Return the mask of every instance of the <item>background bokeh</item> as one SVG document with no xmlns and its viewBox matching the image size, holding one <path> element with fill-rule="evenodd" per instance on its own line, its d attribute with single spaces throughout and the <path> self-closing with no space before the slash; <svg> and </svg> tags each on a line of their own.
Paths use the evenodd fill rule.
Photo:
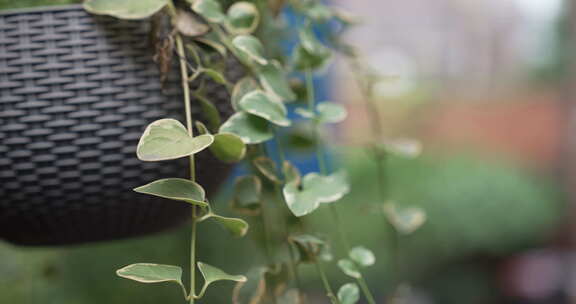
<svg viewBox="0 0 576 304">
<path fill-rule="evenodd" d="M 390 247 L 391 231 L 382 222 L 374 165 L 364 148 L 370 140 L 365 108 L 346 62 L 339 57 L 325 74 L 327 94 L 348 107 L 349 119 L 330 132 L 331 152 L 336 165 L 349 169 L 353 191 L 340 202 L 347 233 L 353 242 L 374 249 L 378 263 L 367 271 L 367 279 L 382 304 L 389 292 L 390 281 L 399 275 L 410 284 L 412 292 L 402 303 L 483 303 L 575 303 L 574 246 L 573 203 L 576 150 L 572 147 L 576 130 L 571 112 L 576 106 L 576 79 L 571 57 L 576 44 L 574 4 L 572 0 L 361 0 L 349 1 L 341 0 L 333 2 L 360 16 L 361 24 L 347 34 L 347 40 L 358 47 L 366 63 L 385 77 L 376 88 L 385 134 L 390 138 L 415 138 L 423 143 L 424 154 L 416 159 L 392 157 L 387 164 L 390 198 L 404 206 L 419 206 L 427 212 L 428 220 L 421 230 L 399 241 L 402 269 L 393 268 Z M 117 268 L 138 261 L 178 264 L 188 269 L 189 228 L 183 227 L 177 230 L 142 238 L 68 247 L 46 248 L 19 247 L 0 241 L 0 303 L 86 304 L 144 303 L 181 303 L 181 295 L 175 286 L 145 286 L 117 278 L 114 273 Z M 228 271 L 242 273 L 263 259 L 264 254 L 256 245 L 258 236 L 241 240 L 232 239 L 215 225 L 201 225 L 199 254 L 203 261 L 220 266 Z M 304 283 L 313 303 L 325 303 L 320 283 L 313 270 L 303 266 Z M 326 212 L 319 211 L 306 220 L 307 225 L 334 240 L 333 223 Z M 222 284 L 210 290 L 204 303 L 230 303 L 231 284 Z M 221 212 L 228 214 L 229 182 L 214 202 Z M 0 9 L 38 5 L 39 1 L 0 0 Z M 334 285 L 348 281 L 335 265 L 327 269 Z M 75 2 L 63 0 L 46 2 L 61 4 Z M 305 159 L 306 150 L 295 156 Z"/>
</svg>

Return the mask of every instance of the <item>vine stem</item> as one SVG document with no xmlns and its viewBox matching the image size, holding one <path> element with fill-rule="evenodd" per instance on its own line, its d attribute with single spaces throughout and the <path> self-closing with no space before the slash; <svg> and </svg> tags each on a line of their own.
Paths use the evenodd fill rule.
<svg viewBox="0 0 576 304">
<path fill-rule="evenodd" d="M 346 252 L 351 251 L 351 246 L 346 235 L 342 229 L 344 227 L 337 208 L 334 204 L 330 204 L 330 209 L 333 220 L 335 223 L 337 233 Z M 318 120 L 315 118 L 314 125 L 314 132 L 316 136 L 317 147 L 316 152 L 317 159 L 319 164 L 320 172 L 323 176 L 328 175 L 327 168 L 321 142 L 320 133 L 320 126 Z M 309 111 L 316 112 L 314 109 L 315 99 L 315 93 L 312 72 L 310 68 L 305 69 L 306 87 L 308 102 L 308 107 Z M 368 287 L 362 273 L 359 278 L 356 279 L 364 295 L 370 304 L 376 304 L 374 297 Z"/>
<path fill-rule="evenodd" d="M 318 272 L 320 276 L 328 296 L 333 304 L 340 304 L 340 302 L 334 293 L 325 273 L 321 265 L 321 262 L 316 259 L 315 261 L 315 265 Z"/>
<path fill-rule="evenodd" d="M 188 64 L 182 38 L 177 32 L 175 36 L 176 49 L 179 59 L 181 82 L 184 98 L 186 122 L 187 129 L 189 136 L 193 137 L 194 133 L 193 128 L 193 120 L 191 108 L 191 96 L 188 78 Z M 190 280 L 189 303 L 194 304 L 196 296 L 195 292 L 196 278 L 196 252 L 197 230 L 197 208 L 192 205 L 190 256 Z M 196 181 L 195 158 L 193 154 L 189 156 L 190 178 L 191 181 Z M 170 0 L 168 7 L 170 13 L 174 16 L 176 11 L 173 2 Z"/>
</svg>

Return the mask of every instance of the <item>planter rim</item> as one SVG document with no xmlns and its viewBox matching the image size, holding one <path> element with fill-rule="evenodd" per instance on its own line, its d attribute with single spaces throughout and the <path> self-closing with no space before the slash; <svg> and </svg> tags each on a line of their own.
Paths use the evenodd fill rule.
<svg viewBox="0 0 576 304">
<path fill-rule="evenodd" d="M 33 7 L 22 8 L 6 9 L 0 9 L 0 16 L 4 16 L 21 14 L 28 13 L 38 13 L 50 11 L 63 11 L 76 9 L 83 8 L 83 4 L 70 4 L 66 5 L 48 5 Z"/>
</svg>

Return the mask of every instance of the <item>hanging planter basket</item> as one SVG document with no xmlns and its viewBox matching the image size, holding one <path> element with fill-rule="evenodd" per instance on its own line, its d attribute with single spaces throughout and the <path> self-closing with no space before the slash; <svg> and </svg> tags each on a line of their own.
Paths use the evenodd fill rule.
<svg viewBox="0 0 576 304">
<path fill-rule="evenodd" d="M 189 218 L 190 210 L 187 204 L 159 199 L 133 192 L 133 188 L 163 177 L 184 177 L 187 165 L 186 160 L 148 163 L 139 161 L 135 154 L 137 142 L 145 127 L 156 119 L 169 117 L 184 121 L 177 76 L 162 90 L 147 39 L 147 23 L 142 21 L 123 21 L 106 17 L 96 17 L 85 12 L 81 6 L 66 6 L 0 13 L 0 238 L 14 243 L 30 245 L 46 245 L 69 244 L 123 238 L 152 233 L 178 225 Z M 198 181 L 212 194 L 228 174 L 230 167 L 215 160 L 207 153 L 197 155 Z M 225 116 L 230 111 L 227 93 L 223 87 L 210 84 L 207 94 Z"/>
</svg>

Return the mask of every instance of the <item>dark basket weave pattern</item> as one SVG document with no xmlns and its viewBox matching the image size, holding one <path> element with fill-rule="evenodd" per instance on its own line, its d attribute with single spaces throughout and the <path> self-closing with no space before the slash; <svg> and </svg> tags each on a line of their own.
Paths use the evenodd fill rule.
<svg viewBox="0 0 576 304">
<path fill-rule="evenodd" d="M 105 17 L 95 17 L 85 13 L 79 5 L 0 14 L 0 237 L 15 243 L 37 245 L 65 244 L 121 238 L 155 232 L 181 223 L 189 217 L 189 205 L 167 201 L 135 193 L 131 189 L 159 178 L 180 176 L 186 172 L 186 161 L 144 163 L 135 158 L 135 147 L 145 126 L 156 119 L 170 117 L 182 120 L 182 104 L 176 79 L 172 79 L 165 91 L 161 92 L 158 73 L 148 46 L 145 22 L 127 22 Z M 197 159 L 200 180 L 210 194 L 227 175 L 230 167 L 214 161 L 207 153 L 201 153 Z M 209 89 L 211 99 L 220 105 L 227 105 L 227 94 L 223 88 L 214 86 Z"/>
</svg>

